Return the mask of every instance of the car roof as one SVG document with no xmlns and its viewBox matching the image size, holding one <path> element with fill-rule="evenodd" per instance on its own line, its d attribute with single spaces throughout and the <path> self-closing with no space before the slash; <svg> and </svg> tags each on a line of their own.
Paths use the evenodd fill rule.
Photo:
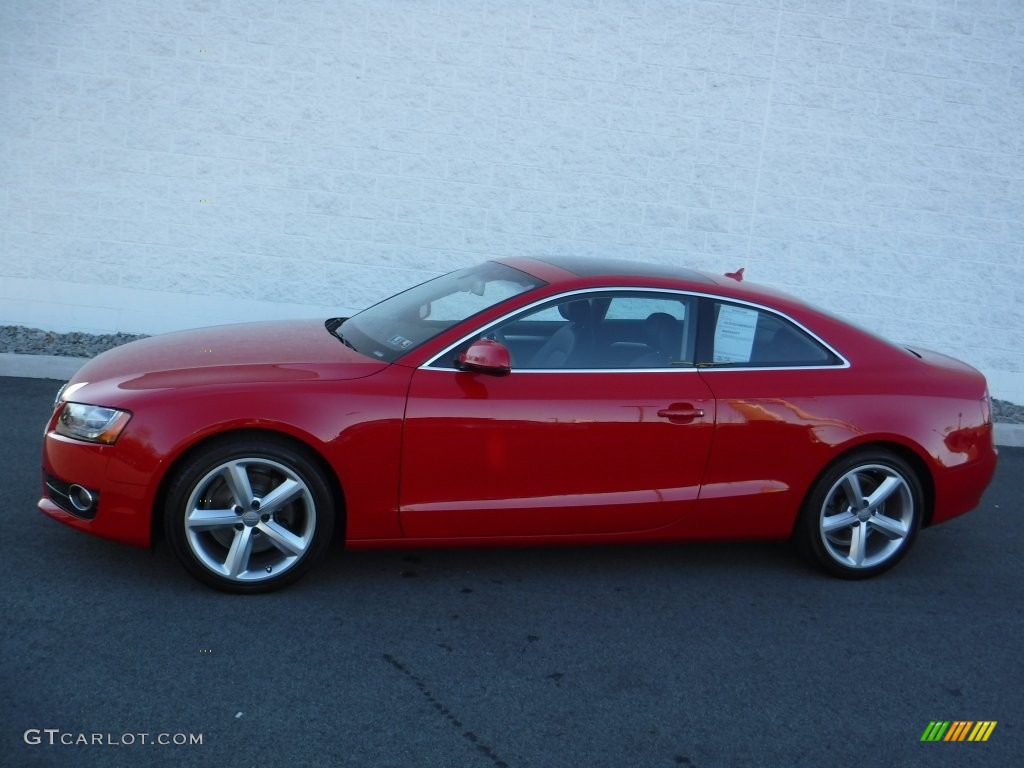
<svg viewBox="0 0 1024 768">
<path fill-rule="evenodd" d="M 533 260 L 543 262 L 580 277 L 611 277 L 615 276 L 659 278 L 709 284 L 715 284 L 714 280 L 707 275 L 697 271 L 676 266 L 624 259 L 568 256 L 533 256 Z"/>
<path fill-rule="evenodd" d="M 641 283 L 664 281 L 675 289 L 693 291 L 722 298 L 753 303 L 784 314 L 803 323 L 811 323 L 830 335 L 838 333 L 845 337 L 853 334 L 870 343 L 896 348 L 890 341 L 851 324 L 847 321 L 800 298 L 782 290 L 730 276 L 717 276 L 681 267 L 626 259 L 560 256 L 505 257 L 499 261 L 532 274 L 553 285 L 572 283 L 577 287 L 579 281 L 591 281 L 591 284 L 606 285 L 635 278 Z"/>
<path fill-rule="evenodd" d="M 552 284 L 582 280 L 605 284 L 638 278 L 645 283 L 649 281 L 664 281 L 676 289 L 704 292 L 723 298 L 761 303 L 778 310 L 818 311 L 804 300 L 785 291 L 730 275 L 719 276 L 678 266 L 626 259 L 564 256 L 507 257 L 498 261 L 528 272 Z"/>
</svg>

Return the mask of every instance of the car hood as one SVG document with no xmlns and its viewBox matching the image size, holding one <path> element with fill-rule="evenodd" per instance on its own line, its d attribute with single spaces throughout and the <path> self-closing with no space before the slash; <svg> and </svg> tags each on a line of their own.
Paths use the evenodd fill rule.
<svg viewBox="0 0 1024 768">
<path fill-rule="evenodd" d="M 328 332 L 321 320 L 261 322 L 211 327 L 165 334 L 132 342 L 101 354 L 84 365 L 71 380 L 70 384 L 108 382 L 122 390 L 157 389 L 215 384 L 293 381 L 301 379 L 353 379 L 368 376 L 386 367 L 386 363 L 369 358 L 354 351 Z"/>
</svg>

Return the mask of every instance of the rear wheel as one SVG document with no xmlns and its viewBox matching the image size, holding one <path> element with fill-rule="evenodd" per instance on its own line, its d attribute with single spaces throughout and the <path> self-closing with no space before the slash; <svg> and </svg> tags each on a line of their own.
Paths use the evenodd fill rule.
<svg viewBox="0 0 1024 768">
<path fill-rule="evenodd" d="M 882 449 L 872 449 L 851 454 L 830 467 L 817 481 L 806 498 L 798 525 L 797 537 L 803 551 L 823 569 L 836 576 L 852 579 L 867 578 L 881 573 L 895 565 L 908 551 L 918 531 L 923 511 L 923 495 L 919 478 L 908 463 L 892 452 Z"/>
<path fill-rule="evenodd" d="M 249 593 L 270 591 L 290 583 L 301 577 L 322 557 L 331 537 L 334 519 L 330 491 L 322 472 L 303 450 L 286 441 L 273 438 L 241 437 L 210 446 L 185 464 L 171 482 L 165 514 L 165 529 L 175 554 L 191 574 L 208 585 L 228 592 Z"/>
</svg>

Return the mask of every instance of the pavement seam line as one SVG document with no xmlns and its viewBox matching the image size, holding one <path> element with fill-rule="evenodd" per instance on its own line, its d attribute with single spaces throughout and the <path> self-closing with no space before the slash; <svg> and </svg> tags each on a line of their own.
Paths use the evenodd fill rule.
<svg viewBox="0 0 1024 768">
<path fill-rule="evenodd" d="M 389 664 L 411 680 L 416 687 L 432 707 L 442 715 L 476 750 L 488 758 L 496 768 L 510 768 L 508 764 L 500 758 L 493 747 L 472 731 L 463 729 L 463 722 L 444 704 L 437 698 L 422 679 L 396 658 L 390 654 L 383 654 L 383 659 Z"/>
</svg>

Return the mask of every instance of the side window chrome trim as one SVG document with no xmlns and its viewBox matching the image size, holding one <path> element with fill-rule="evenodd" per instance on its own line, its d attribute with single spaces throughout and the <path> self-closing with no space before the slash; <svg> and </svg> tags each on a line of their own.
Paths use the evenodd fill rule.
<svg viewBox="0 0 1024 768">
<path fill-rule="evenodd" d="M 749 301 L 702 292 L 683 291 L 666 288 L 621 285 L 581 289 L 543 298 L 512 311 L 462 337 L 420 366 L 420 370 L 458 371 L 453 365 L 446 365 L 440 362 L 455 349 L 474 337 L 483 334 L 513 317 L 546 303 L 561 301 L 588 294 L 627 291 L 670 294 L 681 298 L 702 298 L 745 306 L 769 313 L 793 325 L 834 355 L 841 363 L 829 365 L 760 366 L 726 365 L 703 365 L 693 364 L 670 368 L 601 368 L 512 369 L 517 375 L 527 373 L 600 373 L 703 372 L 754 371 L 835 370 L 851 368 L 850 362 L 834 348 L 801 323 L 778 310 Z"/>
<path fill-rule="evenodd" d="M 707 369 L 700 369 L 691 365 L 685 367 L 681 366 L 676 368 L 586 368 L 534 369 L 512 369 L 516 375 L 535 374 L 582 374 L 605 373 L 629 374 L 664 373 L 696 373 Z M 421 370 L 440 372 L 457 372 L 457 368 L 445 368 L 437 367 L 429 368 L 421 365 Z"/>
</svg>

